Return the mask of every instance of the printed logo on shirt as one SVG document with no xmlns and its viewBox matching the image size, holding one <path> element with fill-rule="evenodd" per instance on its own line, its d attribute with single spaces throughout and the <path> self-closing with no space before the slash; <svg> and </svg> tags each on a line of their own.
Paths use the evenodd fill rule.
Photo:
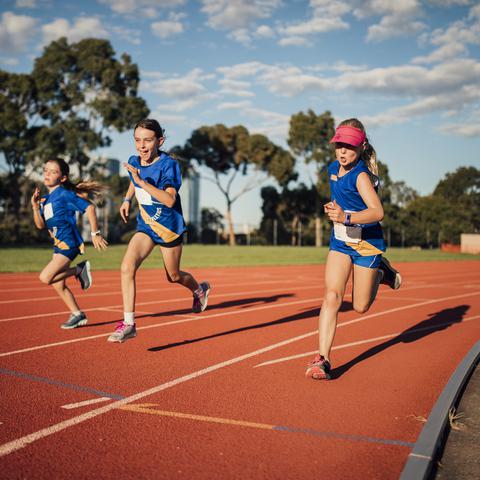
<svg viewBox="0 0 480 480">
<path fill-rule="evenodd" d="M 54 217 L 53 207 L 52 203 L 49 203 L 44 206 L 44 216 L 45 220 L 47 220 Z"/>
<path fill-rule="evenodd" d="M 338 178 L 336 174 L 332 174 L 331 173 L 330 178 L 332 181 L 337 181 Z"/>
<path fill-rule="evenodd" d="M 161 216 L 162 208 L 158 207 L 157 208 L 155 215 L 151 216 L 150 218 L 151 220 L 156 222 L 160 217 Z"/>
</svg>

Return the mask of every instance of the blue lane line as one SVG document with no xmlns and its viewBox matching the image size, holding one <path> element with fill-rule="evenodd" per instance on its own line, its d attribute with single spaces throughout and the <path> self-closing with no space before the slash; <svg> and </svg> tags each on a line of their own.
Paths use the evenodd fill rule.
<svg viewBox="0 0 480 480">
<path fill-rule="evenodd" d="M 87 387 L 80 386 L 78 385 L 70 384 L 47 378 L 10 370 L 2 368 L 0 368 L 0 374 L 8 375 L 25 379 L 57 386 L 77 391 L 90 393 L 100 397 L 107 397 L 116 400 L 127 398 L 124 396 L 118 395 L 105 392 Z"/>
<path fill-rule="evenodd" d="M 290 432 L 295 433 L 301 433 L 320 436 L 326 437 L 330 437 L 338 439 L 343 439 L 353 441 L 369 442 L 374 443 L 378 443 L 390 445 L 394 445 L 403 446 L 411 448 L 414 446 L 414 443 L 397 440 L 392 440 L 376 438 L 371 437 L 354 435 L 342 434 L 332 432 L 328 432 L 320 431 L 309 429 L 281 426 L 274 426 L 273 430 Z"/>
</svg>

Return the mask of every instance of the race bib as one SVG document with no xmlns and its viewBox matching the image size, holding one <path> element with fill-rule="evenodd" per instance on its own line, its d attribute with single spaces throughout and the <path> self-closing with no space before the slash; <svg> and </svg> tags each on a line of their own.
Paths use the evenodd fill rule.
<svg viewBox="0 0 480 480">
<path fill-rule="evenodd" d="M 347 226 L 341 223 L 334 222 L 334 234 L 336 239 L 342 241 L 352 243 L 360 243 L 361 239 L 362 228 L 358 226 Z"/>
<path fill-rule="evenodd" d="M 47 220 L 51 218 L 53 218 L 54 215 L 52 203 L 45 204 L 43 212 L 45 220 Z"/>
<path fill-rule="evenodd" d="M 150 194 L 143 189 L 141 188 L 135 187 L 135 192 L 136 198 L 139 204 L 144 205 L 152 205 L 152 198 Z"/>
</svg>

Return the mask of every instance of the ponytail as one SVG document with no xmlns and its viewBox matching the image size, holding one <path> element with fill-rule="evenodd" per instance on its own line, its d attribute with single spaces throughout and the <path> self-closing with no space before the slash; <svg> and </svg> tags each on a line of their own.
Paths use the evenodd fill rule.
<svg viewBox="0 0 480 480">
<path fill-rule="evenodd" d="M 370 172 L 374 178 L 378 180 L 378 168 L 376 151 L 370 143 L 366 136 L 360 157 L 365 163 Z M 362 123 L 358 119 L 354 118 L 350 118 L 341 122 L 338 126 L 351 126 L 356 128 L 360 130 L 366 134 L 365 128 Z"/>
<path fill-rule="evenodd" d="M 71 182 L 69 178 L 70 170 L 69 166 L 65 160 L 60 158 L 48 158 L 48 162 L 55 162 L 58 166 L 61 172 L 62 176 L 66 176 L 67 178 L 62 184 L 65 189 L 73 191 L 83 197 L 87 199 L 89 195 L 93 196 L 95 200 L 100 200 L 107 189 L 107 187 L 95 181 L 87 181 L 81 180 L 76 183 Z"/>
</svg>

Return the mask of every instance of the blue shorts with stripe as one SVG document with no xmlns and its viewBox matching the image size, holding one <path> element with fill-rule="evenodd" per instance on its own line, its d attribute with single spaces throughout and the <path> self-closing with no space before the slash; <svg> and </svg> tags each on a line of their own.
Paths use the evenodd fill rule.
<svg viewBox="0 0 480 480">
<path fill-rule="evenodd" d="M 349 256 L 353 264 L 368 268 L 378 268 L 383 254 L 386 249 L 385 242 L 383 238 L 383 234 L 380 226 L 374 226 L 372 227 L 366 227 L 362 229 L 362 239 L 357 243 L 346 242 L 335 238 L 333 228 L 330 240 L 330 250 L 337 251 Z"/>
</svg>

